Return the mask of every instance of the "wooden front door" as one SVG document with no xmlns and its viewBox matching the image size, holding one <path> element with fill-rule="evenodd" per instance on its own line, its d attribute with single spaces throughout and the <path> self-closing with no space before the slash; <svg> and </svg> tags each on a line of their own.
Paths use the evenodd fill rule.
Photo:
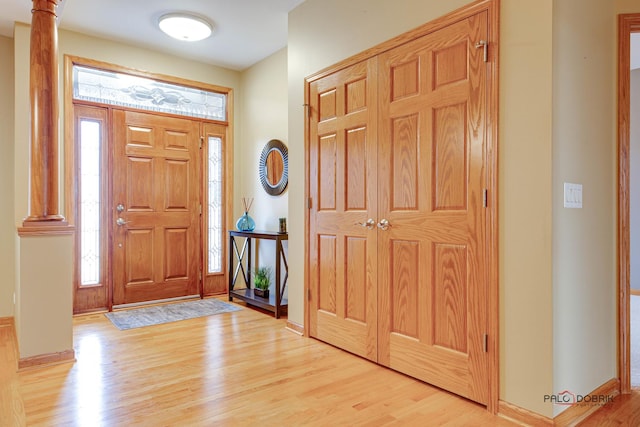
<svg viewBox="0 0 640 427">
<path fill-rule="evenodd" d="M 488 12 L 481 12 L 410 41 L 358 64 L 313 81 L 309 86 L 310 209 L 309 224 L 309 331 L 312 336 L 478 402 L 489 403 L 489 363 L 487 347 L 489 293 L 485 196 L 488 172 L 487 135 L 488 131 L 487 98 L 488 79 L 483 41 L 488 40 Z M 366 228 L 368 218 L 374 226 Z"/>
<path fill-rule="evenodd" d="M 475 46 L 480 40 L 487 40 L 487 14 L 481 14 L 452 25 L 381 55 L 379 73 L 380 94 L 379 157 L 389 161 L 379 162 L 379 217 L 390 224 L 378 232 L 379 298 L 380 323 L 379 342 L 379 359 L 382 364 L 481 403 L 488 403 L 488 360 L 486 350 L 488 287 L 485 252 L 486 244 L 484 190 L 487 186 L 485 160 L 486 104 L 486 68 L 482 49 Z"/>
<path fill-rule="evenodd" d="M 112 202 L 113 301 L 114 305 L 171 298 L 199 294 L 200 254 L 200 218 L 199 123 L 188 119 L 171 118 L 142 113 L 114 110 L 113 115 L 113 134 L 114 142 L 112 186 L 113 197 Z"/>
<path fill-rule="evenodd" d="M 310 121 L 310 162 L 311 198 L 309 250 L 310 256 L 310 332 L 312 336 L 372 360 L 377 361 L 377 273 L 375 217 L 377 209 L 376 132 L 377 114 L 376 91 L 376 62 L 375 58 L 313 82 L 310 87 L 312 117 Z"/>
</svg>

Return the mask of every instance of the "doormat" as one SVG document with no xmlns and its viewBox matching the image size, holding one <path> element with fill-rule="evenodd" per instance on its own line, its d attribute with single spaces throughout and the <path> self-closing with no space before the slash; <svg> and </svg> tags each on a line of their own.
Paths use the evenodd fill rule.
<svg viewBox="0 0 640 427">
<path fill-rule="evenodd" d="M 167 323 L 200 317 L 241 310 L 241 307 L 226 303 L 216 299 L 205 299 L 165 305 L 132 309 L 106 313 L 105 315 L 119 330 L 125 330 Z"/>
</svg>

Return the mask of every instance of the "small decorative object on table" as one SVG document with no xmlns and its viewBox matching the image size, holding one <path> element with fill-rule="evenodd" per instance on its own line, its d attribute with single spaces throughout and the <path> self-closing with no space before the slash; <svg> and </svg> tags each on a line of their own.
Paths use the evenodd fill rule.
<svg viewBox="0 0 640 427">
<path fill-rule="evenodd" d="M 265 266 L 267 267 L 260 267 L 255 269 L 254 274 L 254 295 L 265 298 L 269 298 L 269 288 L 271 280 L 271 267 Z"/>
<path fill-rule="evenodd" d="M 279 218 L 279 233 L 286 233 L 287 231 L 287 229 L 286 218 Z"/>
<path fill-rule="evenodd" d="M 253 231 L 255 228 L 255 222 L 251 216 L 250 217 L 248 213 L 250 209 L 253 202 L 253 198 L 249 199 L 243 197 L 242 199 L 244 210 L 244 214 L 236 221 L 236 226 L 239 231 Z"/>
</svg>

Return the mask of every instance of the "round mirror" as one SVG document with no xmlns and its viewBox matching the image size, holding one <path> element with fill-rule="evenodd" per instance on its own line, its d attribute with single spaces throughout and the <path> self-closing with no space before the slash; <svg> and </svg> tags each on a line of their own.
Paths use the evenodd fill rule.
<svg viewBox="0 0 640 427">
<path fill-rule="evenodd" d="M 259 168 L 259 174 L 262 185 L 266 192 L 271 195 L 279 195 L 284 191 L 288 183 L 288 154 L 286 146 L 279 140 L 273 140 L 269 141 L 265 146 L 260 157 Z"/>
</svg>

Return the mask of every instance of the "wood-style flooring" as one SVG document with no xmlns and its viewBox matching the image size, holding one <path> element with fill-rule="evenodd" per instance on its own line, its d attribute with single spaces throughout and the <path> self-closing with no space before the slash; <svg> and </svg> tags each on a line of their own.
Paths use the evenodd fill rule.
<svg viewBox="0 0 640 427">
<path fill-rule="evenodd" d="M 636 427 L 640 426 L 640 389 L 634 389 L 631 394 L 617 396 L 612 403 L 606 405 L 577 426 L 584 427 Z"/>
<path fill-rule="evenodd" d="M 481 406 L 314 340 L 296 335 L 285 328 L 285 320 L 247 308 L 240 311 L 120 332 L 101 313 L 74 318 L 74 339 L 77 362 L 16 372 L 15 343 L 11 326 L 0 327 L 0 426 L 335 426 L 513 426 L 511 422 L 490 414 Z M 606 417 L 608 424 L 583 424 L 588 425 L 640 425 L 622 423 L 621 415 L 637 421 L 640 405 L 636 394 L 622 402 L 622 412 L 608 411 Z"/>
</svg>

